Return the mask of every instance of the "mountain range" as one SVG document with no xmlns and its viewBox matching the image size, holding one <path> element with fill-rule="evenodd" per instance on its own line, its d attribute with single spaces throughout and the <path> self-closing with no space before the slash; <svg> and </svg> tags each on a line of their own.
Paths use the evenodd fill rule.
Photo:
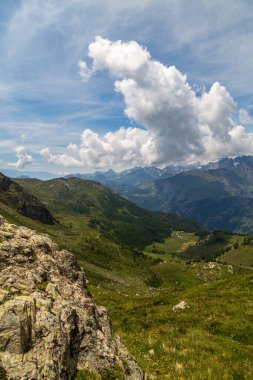
<svg viewBox="0 0 253 380">
<path fill-rule="evenodd" d="M 135 167 L 131 169 L 125 170 L 121 172 L 116 172 L 111 169 L 107 171 L 98 171 L 94 173 L 90 173 L 82 174 L 78 173 L 66 175 L 66 179 L 74 176 L 83 179 L 88 179 L 100 182 L 106 185 L 112 186 L 123 185 L 135 186 L 147 181 L 174 176 L 174 175 L 183 171 L 187 171 L 196 168 L 196 166 L 191 165 L 187 166 L 168 166 L 162 169 L 153 166 L 147 167 Z"/>
<path fill-rule="evenodd" d="M 142 168 L 137 168 L 119 173 L 111 171 L 102 173 L 98 172 L 91 175 L 95 179 L 104 184 L 141 207 L 155 211 L 172 212 L 184 217 L 194 220 L 209 230 L 225 230 L 230 232 L 247 233 L 253 233 L 253 156 L 242 156 L 234 158 L 224 158 L 216 162 L 196 167 L 191 166 L 160 169 L 150 167 Z M 78 175 L 81 179 L 85 175 Z"/>
<path fill-rule="evenodd" d="M 53 174 L 53 173 L 41 171 L 32 171 L 11 169 L 0 169 L 0 172 L 9 177 L 14 178 L 38 178 L 44 180 L 48 180 L 57 177 L 57 175 Z"/>
<path fill-rule="evenodd" d="M 76 178 L 96 181 L 110 188 L 115 192 L 141 207 L 153 211 L 174 213 L 182 217 L 194 220 L 205 228 L 211 231 L 218 230 L 225 230 L 229 232 L 248 233 L 253 233 L 253 156 L 242 156 L 233 158 L 223 158 L 216 162 L 211 162 L 205 165 L 169 166 L 162 169 L 154 167 L 138 167 L 118 173 L 112 170 L 85 174 L 78 173 L 67 175 L 66 179 Z M 25 171 L 22 176 L 26 176 Z"/>
</svg>

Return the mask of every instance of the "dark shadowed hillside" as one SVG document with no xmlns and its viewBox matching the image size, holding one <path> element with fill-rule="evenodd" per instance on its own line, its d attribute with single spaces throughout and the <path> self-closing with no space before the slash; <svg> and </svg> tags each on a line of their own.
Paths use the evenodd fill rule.
<svg viewBox="0 0 253 380">
<path fill-rule="evenodd" d="M 32 219 L 38 220 L 44 223 L 50 224 L 54 223 L 52 214 L 48 210 L 39 200 L 36 196 L 32 195 L 27 192 L 19 185 L 1 173 L 0 174 L 0 202 L 14 209 L 19 212 L 19 213 Z"/>
</svg>

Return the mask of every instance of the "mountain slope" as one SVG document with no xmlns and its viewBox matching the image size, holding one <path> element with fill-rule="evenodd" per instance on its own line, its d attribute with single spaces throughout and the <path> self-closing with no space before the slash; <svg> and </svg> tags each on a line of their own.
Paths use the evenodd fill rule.
<svg viewBox="0 0 253 380">
<path fill-rule="evenodd" d="M 185 218 L 191 218 L 210 230 L 218 229 L 242 233 L 253 233 L 253 156 L 242 156 L 233 158 L 223 158 L 216 162 L 195 166 L 170 166 L 160 169 L 153 167 L 134 168 L 118 173 L 111 170 L 107 172 L 98 172 L 91 174 L 84 174 L 76 175 L 82 178 L 93 178 L 109 187 L 125 198 L 144 208 L 154 211 L 173 212 Z"/>
<path fill-rule="evenodd" d="M 160 241 L 165 237 L 170 235 L 172 229 L 183 230 L 192 232 L 196 232 L 200 231 L 200 227 L 195 223 L 183 219 L 173 214 L 155 213 L 145 210 L 126 200 L 102 185 L 96 182 L 74 178 L 65 179 L 61 178 L 43 182 L 38 180 L 21 179 L 17 180 L 27 191 L 38 196 L 54 215 L 59 216 L 68 214 L 86 217 L 88 221 L 89 227 L 99 231 L 104 236 L 124 246 L 138 248 L 142 248 L 154 241 Z"/>
<path fill-rule="evenodd" d="M 48 224 L 53 224 L 54 222 L 52 214 L 48 210 L 38 199 L 37 197 L 32 195 L 25 191 L 22 187 L 12 180 L 1 173 L 0 174 L 0 202 L 5 205 L 9 206 L 17 211 L 21 214 L 28 217 L 42 222 Z"/>
<path fill-rule="evenodd" d="M 174 212 L 183 217 L 193 219 L 210 230 L 226 230 L 231 232 L 248 233 L 253 233 L 253 169 L 244 163 L 231 166 L 228 168 L 221 168 L 206 170 L 194 170 L 180 173 L 170 178 L 156 180 L 140 185 L 136 188 L 122 188 L 121 192 L 126 198 L 147 209 L 168 212 Z"/>
<path fill-rule="evenodd" d="M 253 185 L 247 169 L 236 167 L 232 169 L 216 169 L 205 171 L 193 171 L 179 174 L 172 178 L 161 181 L 155 182 L 155 192 L 159 197 L 160 205 L 163 204 L 159 209 L 176 212 L 182 216 L 192 218 L 211 230 L 225 230 L 233 232 L 241 232 L 248 233 L 252 231 L 253 203 Z"/>
<path fill-rule="evenodd" d="M 252 314 L 253 274 L 245 276 L 231 276 L 225 280 L 196 286 L 179 291 L 175 286 L 174 290 L 164 291 L 152 297 L 123 297 L 108 291 L 104 294 L 94 289 L 95 296 L 99 302 L 103 301 L 106 305 L 114 322 L 113 326 L 136 357 L 142 368 L 156 380 L 173 379 L 177 380 L 186 379 L 202 380 L 207 379 L 241 379 L 250 380 L 253 376 L 253 337 Z M 184 299 L 189 307 L 182 311 L 174 312 L 172 307 Z M 216 266 L 216 269 L 202 269 L 205 276 L 220 270 Z M 199 266 L 196 273 L 201 274 Z"/>
</svg>

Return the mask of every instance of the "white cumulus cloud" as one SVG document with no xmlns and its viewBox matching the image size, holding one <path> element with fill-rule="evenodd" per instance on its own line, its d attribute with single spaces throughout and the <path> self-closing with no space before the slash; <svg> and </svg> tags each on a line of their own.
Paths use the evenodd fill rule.
<svg viewBox="0 0 253 380">
<path fill-rule="evenodd" d="M 246 125 L 253 124 L 253 120 L 252 118 L 247 111 L 247 110 L 240 108 L 239 111 L 239 119 L 241 123 Z"/>
<path fill-rule="evenodd" d="M 217 82 L 212 85 L 209 91 L 198 97 L 187 81 L 187 77 L 174 66 L 168 67 L 153 59 L 146 49 L 134 41 L 126 42 L 118 41 L 114 42 L 104 38 L 98 37 L 89 46 L 88 54 L 92 61 L 92 71 L 101 70 L 107 70 L 115 79 L 115 91 L 122 93 L 125 104 L 125 112 L 128 117 L 143 126 L 147 132 L 153 134 L 151 147 L 152 157 L 147 157 L 146 161 L 161 165 L 173 162 L 180 162 L 199 159 L 208 160 L 212 155 L 219 159 L 219 155 L 233 154 L 231 147 L 237 147 L 236 151 L 244 152 L 251 150 L 251 133 L 247 133 L 243 126 L 237 126 L 233 120 L 233 116 L 236 110 L 236 104 L 232 97 L 224 86 Z M 245 112 L 240 111 L 241 121 L 250 121 Z M 242 130 L 238 141 L 238 129 Z"/>
<path fill-rule="evenodd" d="M 148 159 L 152 153 L 153 139 L 156 137 L 148 131 L 136 128 L 124 128 L 122 127 L 115 132 L 109 132 L 101 136 L 89 129 L 84 130 L 81 137 L 81 142 L 79 152 L 79 156 L 84 165 L 89 167 L 106 168 L 114 168 L 121 169 L 128 167 L 136 166 L 150 163 Z"/>
<path fill-rule="evenodd" d="M 19 169 L 23 169 L 26 165 L 31 164 L 33 160 L 32 156 L 26 153 L 25 150 L 24 146 L 19 146 L 15 149 L 16 153 L 17 161 L 14 163 L 10 163 L 7 165 L 13 166 Z"/>
<path fill-rule="evenodd" d="M 164 166 L 168 164 L 215 160 L 223 156 L 252 153 L 253 143 L 253 135 L 244 128 L 243 124 L 248 124 L 250 117 L 244 109 L 239 111 L 241 125 L 237 125 L 234 119 L 237 112 L 237 105 L 227 89 L 218 82 L 214 83 L 209 90 L 198 96 L 194 90 L 187 81 L 187 76 L 183 74 L 174 66 L 166 66 L 160 62 L 153 59 L 147 49 L 136 42 L 111 41 L 98 36 L 89 46 L 88 55 L 92 63 L 90 67 L 83 61 L 79 61 L 80 75 L 84 80 L 88 80 L 92 74 L 99 70 L 108 71 L 111 77 L 115 78 L 114 87 L 115 91 L 122 94 L 125 106 L 124 110 L 127 117 L 143 127 L 143 129 L 135 127 L 121 128 L 115 131 L 100 135 L 88 129 L 83 130 L 80 145 L 70 144 L 68 148 L 76 158 L 70 157 L 76 165 L 95 168 L 108 168 L 121 169 L 138 165 L 153 165 Z M 51 162 L 67 162 L 67 156 L 54 156 L 49 152 L 43 155 Z"/>
<path fill-rule="evenodd" d="M 79 167 L 83 165 L 82 162 L 79 161 L 73 157 L 66 154 L 63 154 L 55 155 L 51 153 L 49 148 L 45 148 L 41 150 L 40 149 L 40 154 L 46 158 L 48 162 L 56 164 L 64 165 L 62 166 L 67 167 Z"/>
</svg>

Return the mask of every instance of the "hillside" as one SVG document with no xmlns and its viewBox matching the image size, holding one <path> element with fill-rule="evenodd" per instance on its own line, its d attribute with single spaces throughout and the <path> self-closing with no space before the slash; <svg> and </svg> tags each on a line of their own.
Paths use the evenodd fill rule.
<svg viewBox="0 0 253 380">
<path fill-rule="evenodd" d="M 169 178 L 156 180 L 140 185 L 136 188 L 122 188 L 121 194 L 142 207 L 152 210 L 168 212 L 174 212 L 183 217 L 195 220 L 209 230 L 224 230 L 232 232 L 247 233 L 253 233 L 253 170 L 247 166 L 241 165 L 237 165 L 230 168 L 223 168 L 204 170 L 196 170 L 183 172 Z"/>
<path fill-rule="evenodd" d="M 76 174 L 77 177 L 94 179 L 115 191 L 125 198 L 146 209 L 163 212 L 172 212 L 182 217 L 194 220 L 209 230 L 223 230 L 240 233 L 253 233 L 253 156 L 240 156 L 233 158 L 223 158 L 216 162 L 210 162 L 204 165 L 170 166 L 160 169 L 153 167 L 142 167 L 130 169 L 119 173 L 110 170 L 106 172 L 98 172 L 91 174 Z"/>
<path fill-rule="evenodd" d="M 183 290 L 176 289 L 162 292 L 152 297 L 125 296 L 119 295 L 107 290 L 102 292 L 94 286 L 92 290 L 97 300 L 106 304 L 112 318 L 114 328 L 137 359 L 139 364 L 152 379 L 163 380 L 167 378 L 175 380 L 188 379 L 200 380 L 207 379 L 213 380 L 220 379 L 240 379 L 251 380 L 253 376 L 253 348 L 252 309 L 252 289 L 253 279 L 252 275 L 232 276 L 225 280 L 189 287 Z M 189 307 L 177 312 L 173 312 L 173 307 L 184 300 Z M 203 272 L 219 272 L 219 268 L 214 269 L 202 269 Z M 199 267 L 198 273 L 202 273 Z"/>
<path fill-rule="evenodd" d="M 183 230 L 191 232 L 199 232 L 201 229 L 197 224 L 179 217 L 173 214 L 160 213 L 147 211 L 124 199 L 106 187 L 96 182 L 74 178 L 65 179 L 61 178 L 48 181 L 22 179 L 16 181 L 32 194 L 36 194 L 39 198 L 57 218 L 67 214 L 72 216 L 85 217 L 88 221 L 89 227 L 99 231 L 105 237 L 124 246 L 141 249 L 154 241 L 161 241 L 170 234 L 172 229 Z"/>
<path fill-rule="evenodd" d="M 18 212 L 23 215 L 28 217 L 42 222 L 48 224 L 53 224 L 54 222 L 52 214 L 48 210 L 39 200 L 35 195 L 32 195 L 24 190 L 22 187 L 12 180 L 1 173 L 0 174 L 0 203 L 10 207 Z"/>
</svg>

